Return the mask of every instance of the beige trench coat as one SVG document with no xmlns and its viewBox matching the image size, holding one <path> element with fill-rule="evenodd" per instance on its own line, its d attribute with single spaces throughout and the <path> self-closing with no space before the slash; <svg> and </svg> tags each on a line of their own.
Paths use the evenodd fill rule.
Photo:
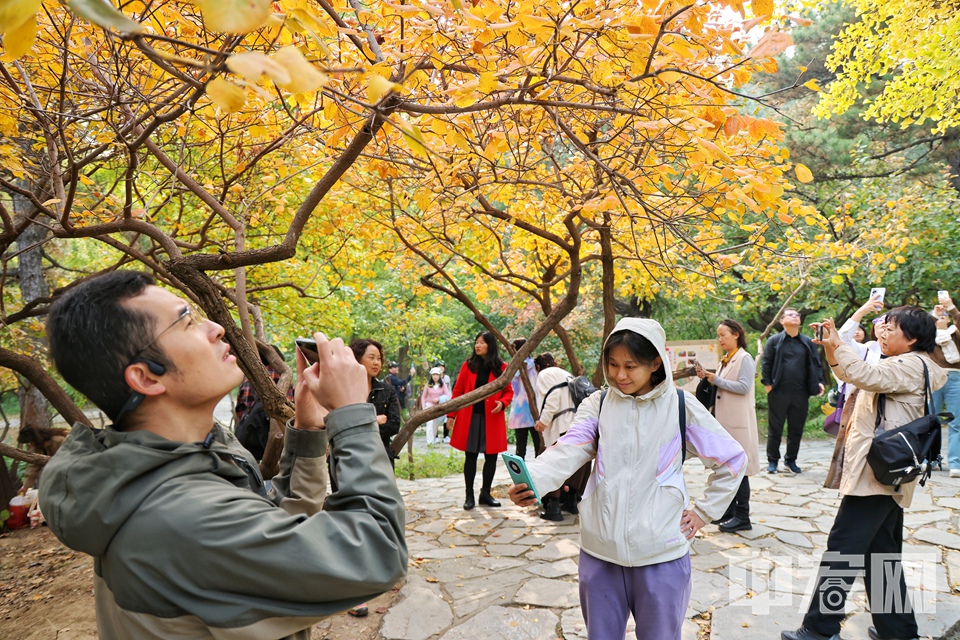
<svg viewBox="0 0 960 640">
<path fill-rule="evenodd" d="M 727 432 L 741 445 L 747 455 L 746 476 L 758 474 L 760 470 L 758 429 L 757 425 L 754 384 L 750 384 L 747 394 L 737 394 L 718 387 L 714 411 L 714 415 Z M 719 368 L 716 375 L 726 380 L 735 381 L 739 378 L 740 370 L 744 360 L 751 357 L 749 353 L 743 349 L 739 349 L 728 364 Z"/>
<path fill-rule="evenodd" d="M 875 365 L 866 364 L 848 345 L 842 345 L 835 351 L 838 364 L 833 371 L 840 380 L 854 385 L 860 390 L 847 430 L 844 446 L 843 469 L 840 485 L 840 494 L 855 496 L 892 495 L 902 508 L 909 507 L 917 481 L 898 487 L 883 485 L 877 481 L 866 459 L 874 436 L 878 398 L 881 393 L 886 394 L 885 419 L 880 428 L 886 430 L 894 429 L 924 415 L 924 388 L 923 361 L 927 366 L 932 390 L 940 388 L 946 382 L 946 373 L 924 353 L 914 352 L 884 359 Z"/>
</svg>

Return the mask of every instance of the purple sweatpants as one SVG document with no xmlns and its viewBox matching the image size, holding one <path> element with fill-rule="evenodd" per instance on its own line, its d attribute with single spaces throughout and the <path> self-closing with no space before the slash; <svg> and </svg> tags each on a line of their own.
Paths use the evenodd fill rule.
<svg viewBox="0 0 960 640">
<path fill-rule="evenodd" d="M 579 561 L 579 589 L 582 612 L 586 623 L 589 640 L 624 640 L 629 614 L 633 614 L 636 624 L 636 640 L 680 640 L 682 625 L 692 590 L 690 554 L 676 560 L 642 567 L 625 567 L 601 560 L 581 551 Z"/>
</svg>

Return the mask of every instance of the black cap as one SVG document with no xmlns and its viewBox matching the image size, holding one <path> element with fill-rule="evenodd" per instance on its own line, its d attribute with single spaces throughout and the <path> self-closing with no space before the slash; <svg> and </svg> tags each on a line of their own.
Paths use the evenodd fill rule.
<svg viewBox="0 0 960 640">
<path fill-rule="evenodd" d="M 388 365 L 388 369 L 392 368 L 399 367 L 399 363 L 395 361 L 390 361 Z"/>
</svg>

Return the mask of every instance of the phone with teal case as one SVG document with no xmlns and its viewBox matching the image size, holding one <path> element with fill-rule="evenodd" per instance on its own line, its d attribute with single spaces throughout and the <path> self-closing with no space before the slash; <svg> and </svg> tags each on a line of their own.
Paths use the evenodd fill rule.
<svg viewBox="0 0 960 640">
<path fill-rule="evenodd" d="M 507 453 L 501 453 L 502 457 L 506 466 L 508 472 L 515 484 L 525 484 L 529 490 L 533 491 L 536 500 L 536 504 L 541 504 L 541 498 L 532 480 L 523 458 Z"/>
</svg>

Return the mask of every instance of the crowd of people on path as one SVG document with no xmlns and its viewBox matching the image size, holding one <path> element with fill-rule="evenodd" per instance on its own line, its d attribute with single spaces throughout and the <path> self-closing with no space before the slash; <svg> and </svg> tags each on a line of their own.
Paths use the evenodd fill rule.
<svg viewBox="0 0 960 640">
<path fill-rule="evenodd" d="M 243 377 L 218 325 L 142 273 L 120 271 L 89 279 L 58 298 L 46 323 L 51 355 L 63 378 L 93 401 L 113 422 L 106 430 L 76 425 L 39 477 L 41 506 L 53 531 L 66 545 L 96 557 L 94 590 L 100 634 L 106 638 L 235 637 L 308 638 L 313 623 L 339 610 L 365 616 L 367 600 L 391 588 L 407 569 L 404 505 L 393 474 L 392 438 L 398 434 L 407 397 L 429 410 L 467 396 L 474 400 L 426 424 L 427 444 L 445 441 L 464 454 L 464 510 L 502 507 L 492 492 L 498 456 L 508 450 L 508 429 L 541 499 L 541 518 L 559 522 L 563 511 L 580 515 L 579 589 L 588 638 L 620 640 L 633 614 L 638 639 L 679 640 L 691 592 L 690 541 L 709 522 L 727 534 L 750 529 L 750 476 L 761 472 L 755 391 L 756 366 L 742 324 L 726 318 L 715 329 L 721 357 L 715 371 L 696 364 L 704 395 L 677 387 L 662 325 L 651 319 L 623 318 L 601 344 L 602 388 L 576 397 L 575 377 L 546 352 L 526 358 L 510 383 L 490 393 L 476 392 L 508 370 L 493 332 L 479 332 L 452 385 L 440 361 L 430 368 L 419 394 L 414 396 L 415 367 L 402 379 L 395 361 L 381 381 L 385 349 L 374 339 L 344 342 L 315 333 L 315 355 L 296 350 L 295 416 L 285 426 L 279 473 L 266 482 L 252 453 L 212 418 L 215 406 Z M 768 405 L 767 473 L 779 474 L 784 426 L 786 430 L 785 470 L 797 474 L 810 397 L 826 392 L 821 356 L 838 382 L 835 449 L 825 486 L 840 490 L 841 500 L 821 564 L 814 596 L 833 590 L 834 598 L 813 597 L 800 629 L 781 633 L 782 640 L 838 640 L 847 592 L 861 567 L 871 603 L 908 603 L 899 607 L 873 606 L 872 640 L 916 639 L 917 627 L 901 568 L 904 516 L 917 482 L 883 483 L 867 460 L 876 437 L 943 408 L 960 417 L 960 313 L 945 291 L 931 312 L 910 305 L 891 309 L 863 327 L 865 317 L 883 312 L 883 300 L 873 297 L 839 328 L 828 318 L 813 324 L 814 339 L 803 334 L 801 312 L 788 308 L 780 312 L 781 331 L 766 340 L 759 367 Z M 691 497 L 682 470 L 689 455 L 711 471 L 702 495 Z M 960 418 L 949 423 L 948 458 L 950 476 L 960 476 Z M 530 486 L 510 485 L 508 499 L 525 509 L 538 503 Z M 238 423 L 248 418 L 258 401 L 248 388 L 238 404 Z M 514 353 L 526 348 L 524 339 L 506 345 Z M 483 456 L 479 494 L 475 492 L 479 456 Z"/>
</svg>

